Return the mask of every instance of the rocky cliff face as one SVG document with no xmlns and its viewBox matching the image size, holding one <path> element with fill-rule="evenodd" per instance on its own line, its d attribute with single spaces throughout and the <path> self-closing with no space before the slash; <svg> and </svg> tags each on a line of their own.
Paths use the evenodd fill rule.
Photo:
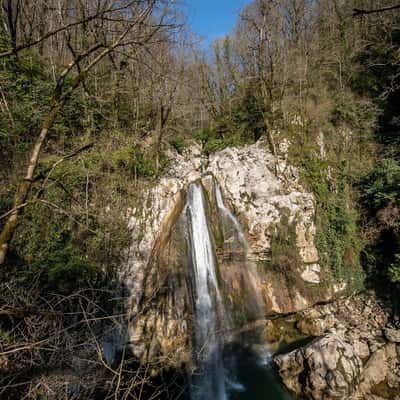
<svg viewBox="0 0 400 400">
<path fill-rule="evenodd" d="M 288 353 L 276 356 L 274 360 L 282 379 L 289 389 L 307 399 L 318 399 L 332 400 L 336 399 L 365 400 L 400 399 L 400 326 L 398 318 L 392 316 L 390 311 L 383 303 L 372 297 L 359 296 L 349 299 L 344 299 L 334 303 L 305 310 L 291 317 L 300 334 L 310 337 L 316 337 L 311 342 Z"/>
<path fill-rule="evenodd" d="M 208 219 L 214 242 L 219 268 L 219 278 L 224 298 L 238 324 L 271 314 L 291 313 L 302 310 L 318 302 L 330 300 L 334 294 L 332 281 L 321 270 L 315 245 L 314 206 L 314 197 L 301 186 L 297 170 L 288 164 L 284 154 L 275 158 L 262 142 L 240 148 L 229 148 L 205 158 L 198 147 L 193 146 L 182 155 L 176 154 L 171 155 L 171 168 L 157 184 L 141 193 L 139 203 L 129 211 L 129 227 L 132 233 L 132 241 L 127 256 L 127 262 L 121 277 L 131 294 L 129 331 L 134 353 L 140 358 L 164 356 L 168 365 L 179 366 L 190 362 L 193 312 L 191 267 L 186 228 L 187 222 L 185 207 L 187 186 L 192 182 L 200 181 L 208 197 Z M 217 190 L 222 194 L 223 203 L 235 219 L 226 218 L 218 205 Z"/>
</svg>

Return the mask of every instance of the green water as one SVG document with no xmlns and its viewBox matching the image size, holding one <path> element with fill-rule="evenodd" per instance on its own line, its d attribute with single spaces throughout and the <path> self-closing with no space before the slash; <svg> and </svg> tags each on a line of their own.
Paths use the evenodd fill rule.
<svg viewBox="0 0 400 400">
<path fill-rule="evenodd" d="M 235 352 L 234 357 L 236 359 L 235 374 L 235 386 L 229 390 L 229 400 L 291 400 L 295 399 L 284 386 L 281 381 L 279 376 L 270 363 L 262 362 L 258 356 L 239 346 L 235 346 L 232 350 Z"/>
<path fill-rule="evenodd" d="M 277 372 L 274 368 L 272 362 L 261 355 L 251 350 L 251 346 L 245 345 L 241 343 L 231 343 L 224 348 L 223 361 L 224 367 L 225 393 L 222 395 L 213 389 L 213 381 L 221 376 L 220 371 L 215 371 L 207 370 L 200 381 L 206 384 L 205 391 L 200 390 L 200 395 L 198 396 L 188 393 L 187 400 L 301 400 L 289 392 L 283 384 Z M 215 377 L 209 376 L 216 373 Z"/>
</svg>

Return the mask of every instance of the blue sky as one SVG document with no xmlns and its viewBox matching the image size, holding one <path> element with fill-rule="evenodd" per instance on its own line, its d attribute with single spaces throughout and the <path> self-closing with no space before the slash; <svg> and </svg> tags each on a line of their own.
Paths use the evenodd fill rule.
<svg viewBox="0 0 400 400">
<path fill-rule="evenodd" d="M 229 32 L 234 26 L 241 9 L 250 0 L 186 0 L 188 20 L 191 30 L 206 38 L 206 45 L 215 39 L 224 35 Z"/>
</svg>

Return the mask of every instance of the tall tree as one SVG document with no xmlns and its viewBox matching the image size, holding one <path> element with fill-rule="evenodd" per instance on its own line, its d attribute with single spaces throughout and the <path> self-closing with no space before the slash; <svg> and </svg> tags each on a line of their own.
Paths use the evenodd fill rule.
<svg viewBox="0 0 400 400">
<path fill-rule="evenodd" d="M 95 0 L 85 3 L 77 2 L 77 8 L 72 10 L 68 1 L 64 3 L 60 0 L 60 14 L 63 22 L 60 28 L 43 33 L 39 33 L 36 38 L 22 44 L 17 43 L 16 27 L 20 13 L 19 7 L 25 7 L 17 1 L 16 7 L 9 0 L 7 4 L 7 11 L 11 9 L 8 24 L 12 49 L 2 54 L 3 57 L 10 56 L 28 47 L 36 46 L 44 41 L 62 34 L 65 46 L 62 50 L 68 59 L 68 63 L 60 72 L 57 77 L 50 108 L 41 125 L 40 131 L 32 147 L 27 168 L 15 195 L 12 209 L 0 234 L 0 265 L 4 264 L 10 242 L 17 227 L 19 219 L 28 198 L 31 187 L 35 179 L 35 173 L 41 152 L 57 116 L 73 93 L 78 87 L 85 83 L 91 71 L 114 54 L 119 54 L 145 47 L 159 38 L 159 32 L 175 28 L 169 17 L 173 1 L 165 0 L 127 0 L 116 2 L 109 0 Z M 77 29 L 80 34 L 84 31 L 91 34 L 81 37 L 74 35 Z M 37 32 L 33 31 L 32 36 Z"/>
</svg>

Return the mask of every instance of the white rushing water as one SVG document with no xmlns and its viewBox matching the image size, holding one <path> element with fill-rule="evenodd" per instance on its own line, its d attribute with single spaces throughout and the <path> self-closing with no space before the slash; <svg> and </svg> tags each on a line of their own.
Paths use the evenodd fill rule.
<svg viewBox="0 0 400 400">
<path fill-rule="evenodd" d="M 232 222 L 237 232 L 238 238 L 245 251 L 247 252 L 248 248 L 247 242 L 241 225 L 237 219 L 231 211 L 231 210 L 226 207 L 223 200 L 221 190 L 219 184 L 215 184 L 215 192 L 216 196 L 217 206 L 222 213 Z"/>
<path fill-rule="evenodd" d="M 195 342 L 196 356 L 200 369 L 199 373 L 194 376 L 191 393 L 193 400 L 228 400 L 225 384 L 225 376 L 222 356 L 223 344 L 222 339 L 218 332 L 222 320 L 219 316 L 224 311 L 219 290 L 216 272 L 216 262 L 210 232 L 207 222 L 205 202 L 202 186 L 193 182 L 188 188 L 187 209 L 189 224 L 190 249 L 193 266 L 195 290 Z"/>
<path fill-rule="evenodd" d="M 195 320 L 194 326 L 195 330 L 194 339 L 195 358 L 198 369 L 193 376 L 191 391 L 191 400 L 216 400 L 241 399 L 241 393 L 245 396 L 246 388 L 238 379 L 238 368 L 241 360 L 229 349 L 232 338 L 227 334 L 223 334 L 235 328 L 232 307 L 228 305 L 224 306 L 217 277 L 217 263 L 212 236 L 208 223 L 205 196 L 202 185 L 198 183 L 191 183 L 188 188 L 186 210 L 188 221 L 189 244 L 193 273 Z M 248 308 L 255 317 L 262 314 L 262 308 L 255 277 L 256 272 L 252 263 L 247 262 L 248 245 L 241 225 L 236 217 L 229 208 L 225 206 L 219 184 L 214 180 L 215 198 L 224 231 L 223 235 L 228 244 L 227 251 L 239 251 L 243 256 L 230 265 L 223 265 L 230 268 L 235 268 L 245 286 L 248 300 Z M 257 362 L 261 365 L 269 364 L 270 354 L 267 348 L 259 344 Z M 223 358 L 223 349 L 228 344 L 228 352 Z"/>
</svg>

